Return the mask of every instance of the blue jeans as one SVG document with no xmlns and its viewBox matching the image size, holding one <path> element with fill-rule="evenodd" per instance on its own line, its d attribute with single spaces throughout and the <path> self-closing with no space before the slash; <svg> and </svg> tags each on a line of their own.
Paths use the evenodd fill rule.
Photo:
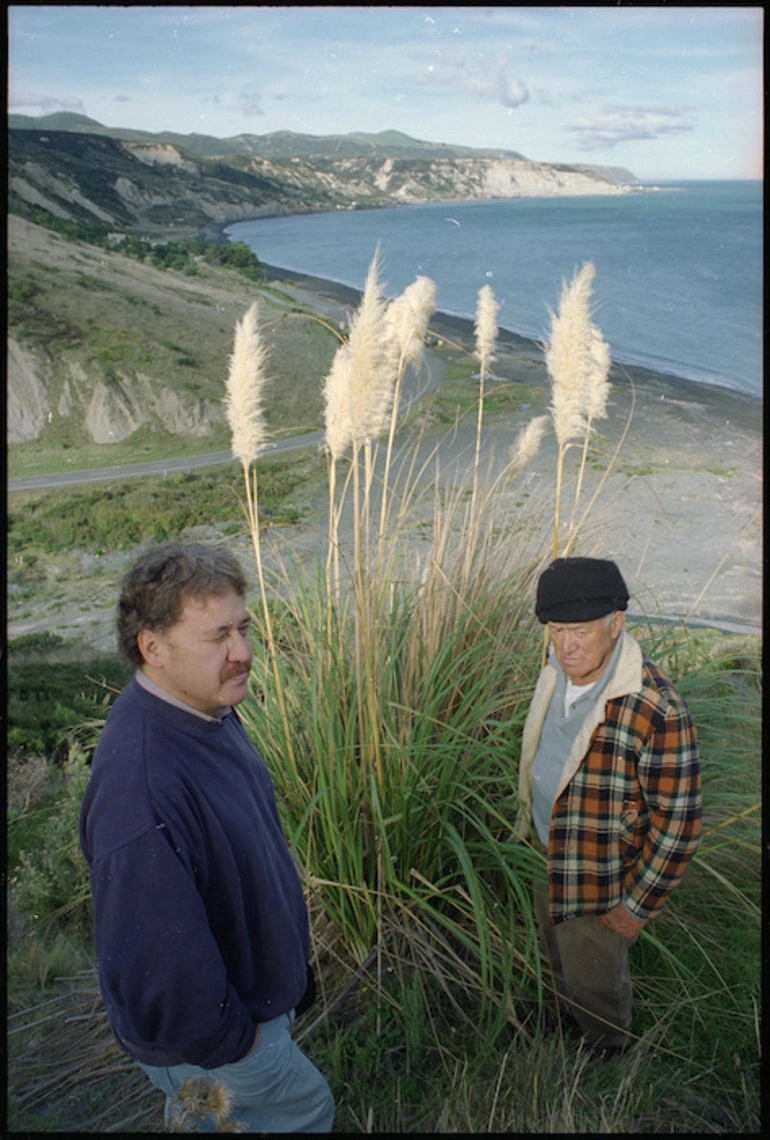
<svg viewBox="0 0 770 1140">
<path fill-rule="evenodd" d="M 232 1100 L 228 1123 L 240 1123 L 243 1132 L 331 1132 L 334 1115 L 333 1097 L 325 1079 L 289 1036 L 294 1011 L 259 1025 L 259 1040 L 256 1048 L 241 1060 L 210 1070 L 191 1064 L 160 1067 L 140 1064 L 154 1086 L 166 1093 L 165 1123 L 167 1127 L 179 1117 L 181 1110 L 180 1102 L 175 1099 L 183 1082 L 189 1078 L 203 1079 L 222 1086 L 230 1093 Z M 210 1114 L 196 1122 L 196 1127 L 185 1126 L 184 1131 L 213 1132 L 219 1130 L 215 1118 Z"/>
</svg>

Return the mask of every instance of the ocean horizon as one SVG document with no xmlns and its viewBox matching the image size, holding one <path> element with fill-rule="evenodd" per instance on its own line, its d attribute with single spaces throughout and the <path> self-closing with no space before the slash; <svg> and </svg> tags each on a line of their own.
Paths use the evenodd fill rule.
<svg viewBox="0 0 770 1140">
<path fill-rule="evenodd" d="M 437 309 L 448 315 L 474 321 L 479 289 L 490 284 L 499 305 L 499 327 L 540 343 L 548 338 L 551 311 L 557 309 L 562 285 L 587 260 L 596 266 L 593 294 L 594 318 L 616 361 L 762 398 L 763 339 L 762 182 L 659 182 L 621 195 L 444 202 L 379 209 L 296 215 L 233 223 L 224 228 L 229 241 L 243 241 L 267 264 L 362 290 L 374 252 L 379 247 L 383 293 L 395 297 L 420 274 L 433 278 L 437 287 Z"/>
</svg>

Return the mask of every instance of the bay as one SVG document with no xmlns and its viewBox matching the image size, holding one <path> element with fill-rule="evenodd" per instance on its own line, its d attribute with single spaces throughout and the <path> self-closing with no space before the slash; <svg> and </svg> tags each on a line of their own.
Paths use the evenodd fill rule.
<svg viewBox="0 0 770 1140">
<path fill-rule="evenodd" d="M 763 243 L 762 182 L 683 182 L 611 196 L 469 201 L 292 216 L 231 224 L 225 231 L 230 240 L 246 242 L 263 262 L 362 289 L 376 247 L 380 250 L 383 291 L 392 298 L 420 274 L 430 276 L 437 284 L 437 306 L 442 312 L 474 320 L 479 288 L 489 283 L 499 305 L 499 326 L 542 343 L 548 336 L 551 311 L 557 308 L 562 285 L 587 260 L 596 266 L 593 294 L 594 317 L 615 360 L 760 397 L 762 393 Z"/>
</svg>

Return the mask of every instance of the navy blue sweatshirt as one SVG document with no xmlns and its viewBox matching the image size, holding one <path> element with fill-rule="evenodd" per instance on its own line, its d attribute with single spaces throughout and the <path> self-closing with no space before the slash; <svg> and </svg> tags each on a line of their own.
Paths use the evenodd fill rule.
<svg viewBox="0 0 770 1140">
<path fill-rule="evenodd" d="M 240 1059 L 252 1047 L 256 1025 L 288 1011 L 298 1004 L 306 987 L 309 944 L 307 912 L 300 880 L 282 830 L 270 776 L 234 710 L 220 721 L 207 721 L 154 696 L 132 681 L 115 701 L 96 751 L 81 813 L 79 841 L 90 870 L 94 907 L 94 928 L 101 987 L 112 1030 L 126 1052 L 149 1065 L 166 1066 L 187 1062 L 211 1068 Z"/>
</svg>

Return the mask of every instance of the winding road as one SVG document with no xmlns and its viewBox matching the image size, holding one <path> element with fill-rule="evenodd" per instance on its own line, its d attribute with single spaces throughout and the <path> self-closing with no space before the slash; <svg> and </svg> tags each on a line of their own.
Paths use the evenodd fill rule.
<svg viewBox="0 0 770 1140">
<path fill-rule="evenodd" d="M 8 492 L 15 492 L 54 488 L 67 485 L 95 483 L 154 475 L 164 477 L 171 474 L 233 462 L 234 458 L 230 450 L 185 457 L 157 460 L 109 467 L 14 478 L 8 479 Z M 268 444 L 263 454 L 280 453 L 321 444 L 324 432 L 318 431 Z"/>
</svg>

